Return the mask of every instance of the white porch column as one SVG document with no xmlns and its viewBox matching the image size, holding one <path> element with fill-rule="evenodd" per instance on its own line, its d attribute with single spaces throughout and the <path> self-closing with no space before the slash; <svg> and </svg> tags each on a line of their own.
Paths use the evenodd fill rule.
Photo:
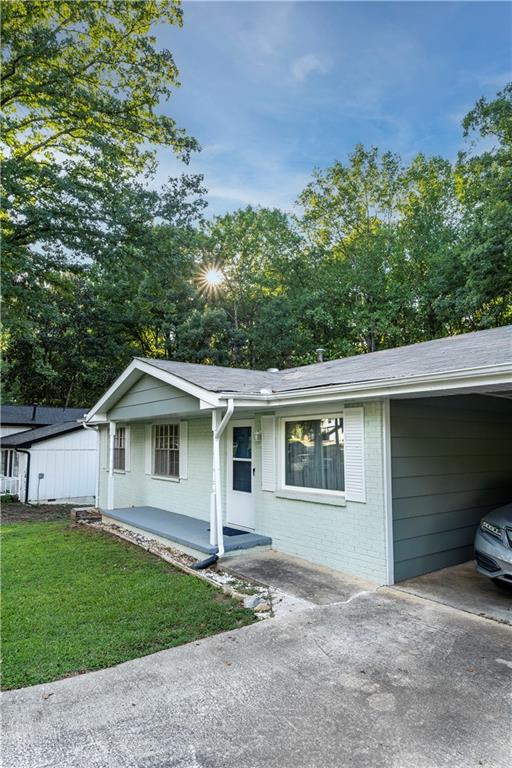
<svg viewBox="0 0 512 768">
<path fill-rule="evenodd" d="M 111 510 L 114 509 L 114 443 L 116 431 L 116 422 L 109 422 L 109 439 L 108 443 L 109 457 L 108 469 L 109 473 L 108 477 L 107 496 L 107 509 Z"/>
<path fill-rule="evenodd" d="M 219 441 L 216 435 L 219 422 L 219 410 L 212 410 L 212 427 L 213 447 L 212 470 L 212 488 L 210 496 L 210 542 L 211 546 L 217 546 L 218 542 L 217 532 L 216 513 L 217 503 L 216 499 L 217 495 L 217 480 L 216 461 L 220 459 Z"/>
</svg>

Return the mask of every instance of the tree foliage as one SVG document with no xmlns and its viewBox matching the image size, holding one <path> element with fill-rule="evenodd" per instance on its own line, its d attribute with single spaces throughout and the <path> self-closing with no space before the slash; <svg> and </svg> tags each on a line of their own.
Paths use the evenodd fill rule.
<svg viewBox="0 0 512 768">
<path fill-rule="evenodd" d="M 395 154 L 357 145 L 347 159 L 317 170 L 299 198 L 295 217 L 278 210 L 250 207 L 204 221 L 205 192 L 200 177 L 185 174 L 156 189 L 152 184 L 157 146 L 186 160 L 198 144 L 158 108 L 180 83 L 172 53 L 157 48 L 152 30 L 159 23 L 181 25 L 183 13 L 175 0 L 75 0 L 12 0 L 3 7 L 3 193 L 4 397 L 15 401 L 89 406 L 134 355 L 247 367 L 291 366 L 314 361 L 316 347 L 324 347 L 329 359 L 512 322 L 512 86 L 508 86 L 493 100 L 480 99 L 463 121 L 468 146 L 455 163 L 421 154 L 407 161 Z M 222 276 L 216 287 L 205 283 L 204 272 L 212 268 Z"/>
</svg>

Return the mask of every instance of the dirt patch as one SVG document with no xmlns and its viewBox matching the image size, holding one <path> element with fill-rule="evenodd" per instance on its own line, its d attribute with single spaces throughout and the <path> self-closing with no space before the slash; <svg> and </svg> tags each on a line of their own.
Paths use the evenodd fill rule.
<svg viewBox="0 0 512 768">
<path fill-rule="evenodd" d="M 69 519 L 71 509 L 77 505 L 69 504 L 53 504 L 29 505 L 17 502 L 15 503 L 2 504 L 1 511 L 1 522 L 5 523 L 26 522 L 47 522 L 56 520 Z"/>
</svg>

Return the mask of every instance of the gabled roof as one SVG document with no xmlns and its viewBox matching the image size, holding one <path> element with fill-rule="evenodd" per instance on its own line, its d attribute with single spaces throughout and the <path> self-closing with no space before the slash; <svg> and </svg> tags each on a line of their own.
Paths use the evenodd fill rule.
<svg viewBox="0 0 512 768">
<path fill-rule="evenodd" d="M 491 366 L 508 362 L 512 365 L 512 325 L 504 327 L 459 335 L 406 346 L 273 372 L 202 365 L 146 358 L 139 358 L 146 363 L 216 393 L 258 394 L 263 387 L 277 393 L 337 385 L 398 379 L 414 376 L 436 374 L 445 372 Z"/>
<path fill-rule="evenodd" d="M 307 400 L 340 397 L 351 399 L 449 391 L 470 391 L 471 386 L 490 391 L 504 391 L 512 389 L 512 325 L 459 335 L 382 351 L 278 371 L 262 371 L 195 364 L 148 358 L 135 358 L 88 414 L 87 419 L 91 422 L 105 421 L 109 410 L 133 385 L 144 374 L 148 374 L 197 398 L 201 408 L 221 408 L 231 398 L 241 406 L 259 405 Z"/>
<path fill-rule="evenodd" d="M 42 406 L 1 404 L 0 407 L 0 423 L 7 425 L 11 425 L 44 426 L 72 421 L 76 421 L 83 418 L 88 409 L 86 407 L 78 408 L 62 408 Z"/>
<path fill-rule="evenodd" d="M 3 448 L 22 448 L 29 447 L 34 443 L 49 439 L 79 429 L 83 429 L 82 424 L 76 421 L 68 421 L 68 422 L 41 427 L 31 430 L 27 430 L 3 437 L 1 442 Z"/>
</svg>

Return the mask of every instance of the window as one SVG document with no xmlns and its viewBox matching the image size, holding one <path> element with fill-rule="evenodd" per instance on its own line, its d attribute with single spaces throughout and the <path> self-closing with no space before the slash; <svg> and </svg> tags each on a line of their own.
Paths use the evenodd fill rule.
<svg viewBox="0 0 512 768">
<path fill-rule="evenodd" d="M 153 466 L 155 475 L 166 477 L 179 477 L 179 424 L 162 424 L 154 426 L 154 457 Z"/>
<path fill-rule="evenodd" d="M 114 470 L 119 470 L 124 471 L 126 467 L 126 427 L 117 427 L 114 438 L 114 465 L 113 463 Z"/>
<path fill-rule="evenodd" d="M 5 477 L 18 477 L 18 454 L 14 450 L 10 449 L 2 449 L 2 475 Z"/>
<path fill-rule="evenodd" d="M 344 475 L 344 444 L 343 419 L 339 417 L 330 417 L 304 420 L 291 420 L 285 422 L 285 485 L 288 486 L 338 492 L 343 492 L 345 488 Z"/>
</svg>

